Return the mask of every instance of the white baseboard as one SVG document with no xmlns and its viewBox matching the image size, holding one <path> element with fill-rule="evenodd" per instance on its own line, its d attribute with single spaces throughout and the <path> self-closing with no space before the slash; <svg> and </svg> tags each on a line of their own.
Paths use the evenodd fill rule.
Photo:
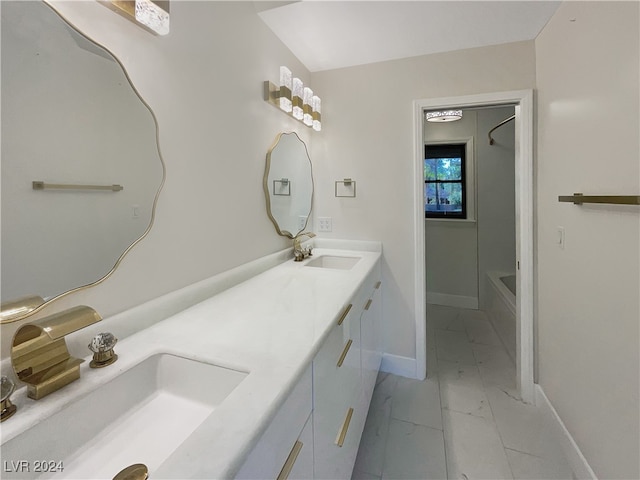
<svg viewBox="0 0 640 480">
<path fill-rule="evenodd" d="M 555 420 L 556 433 L 566 458 L 573 472 L 575 479 L 580 479 L 597 480 L 597 477 L 593 471 L 570 433 L 562 421 L 557 412 L 545 394 L 541 386 L 537 384 L 535 385 L 536 393 L 536 404 L 541 407 L 548 409 Z"/>
<path fill-rule="evenodd" d="M 384 353 L 382 359 L 380 370 L 384 372 L 409 378 L 416 378 L 417 369 L 416 366 L 416 359 Z"/>
<path fill-rule="evenodd" d="M 471 309 L 478 309 L 478 298 L 476 297 L 465 296 L 446 294 L 434 292 L 427 292 L 427 303 L 432 304 Z"/>
</svg>

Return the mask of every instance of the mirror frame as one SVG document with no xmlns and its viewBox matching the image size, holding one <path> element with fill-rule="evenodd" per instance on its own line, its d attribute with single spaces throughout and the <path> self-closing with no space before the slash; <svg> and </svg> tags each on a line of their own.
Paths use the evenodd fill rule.
<svg viewBox="0 0 640 480">
<path fill-rule="evenodd" d="M 265 171 L 263 179 L 263 190 L 265 195 L 267 214 L 274 225 L 278 234 L 278 235 L 288 237 L 286 238 L 294 239 L 306 229 L 313 209 L 314 184 L 313 173 L 313 167 L 306 143 L 301 139 L 297 132 L 294 131 L 290 132 L 282 132 L 278 133 L 272 145 L 269 149 L 266 156 L 266 162 Z M 286 230 L 282 230 L 272 213 L 268 182 L 268 178 L 271 166 L 271 156 L 273 151 L 277 146 L 282 136 L 291 134 L 295 135 L 298 140 L 302 143 L 305 149 L 306 156 L 310 166 L 311 186 L 311 198 L 310 207 L 304 227 L 294 234 Z"/>
<path fill-rule="evenodd" d="M 128 253 L 147 236 L 154 224 L 158 200 L 166 179 L 166 165 L 161 151 L 159 137 L 159 126 L 157 118 L 151 107 L 144 99 L 132 81 L 128 72 L 118 57 L 110 50 L 84 33 L 74 24 L 66 18 L 54 7 L 43 0 L 42 3 L 52 10 L 66 25 L 88 41 L 101 48 L 109 54 L 119 66 L 133 91 L 140 101 L 149 112 L 155 125 L 155 137 L 156 147 L 162 170 L 162 177 L 154 197 L 149 224 L 142 234 L 123 251 L 109 271 L 104 275 L 93 282 L 73 288 L 65 292 L 58 294 L 36 306 L 32 300 L 38 296 L 25 297 L 3 302 L 9 308 L 0 310 L 0 325 L 16 322 L 35 314 L 59 299 L 80 291 L 99 285 L 110 277 L 115 271 Z M 25 302 L 21 303 L 24 298 Z"/>
</svg>

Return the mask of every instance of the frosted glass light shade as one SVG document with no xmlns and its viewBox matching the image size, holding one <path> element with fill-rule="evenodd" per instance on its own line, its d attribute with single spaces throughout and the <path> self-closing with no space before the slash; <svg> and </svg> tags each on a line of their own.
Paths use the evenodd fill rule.
<svg viewBox="0 0 640 480">
<path fill-rule="evenodd" d="M 292 73 L 286 66 L 280 66 L 280 90 L 279 105 L 282 110 L 286 112 L 291 112 L 292 110 L 291 89 L 292 91 Z"/>
<path fill-rule="evenodd" d="M 136 21 L 152 30 L 159 35 L 167 35 L 169 32 L 169 2 L 154 2 L 151 0 L 136 0 L 136 6 L 135 17 Z"/>
<path fill-rule="evenodd" d="M 426 112 L 426 120 L 429 122 L 448 122 L 460 120 L 462 117 L 462 110 L 447 110 L 445 111 L 438 111 Z"/>
<path fill-rule="evenodd" d="M 317 96 L 312 96 L 312 128 L 316 131 L 321 131 L 321 99 Z"/>
<path fill-rule="evenodd" d="M 312 106 L 313 92 L 310 88 L 306 87 L 304 88 L 303 103 L 303 123 L 308 126 L 312 126 L 313 121 L 312 114 Z"/>
<path fill-rule="evenodd" d="M 293 117 L 299 120 L 303 120 L 303 99 L 304 91 L 303 82 L 298 78 L 294 78 L 293 81 L 292 102 L 293 106 Z"/>
</svg>

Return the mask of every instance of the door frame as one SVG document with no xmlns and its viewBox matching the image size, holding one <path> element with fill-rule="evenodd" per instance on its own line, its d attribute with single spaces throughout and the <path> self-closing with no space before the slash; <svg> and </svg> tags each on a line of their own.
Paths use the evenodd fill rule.
<svg viewBox="0 0 640 480">
<path fill-rule="evenodd" d="M 534 374 L 534 202 L 533 130 L 534 118 L 533 90 L 517 90 L 473 95 L 414 100 L 413 104 L 414 114 L 414 236 L 415 280 L 416 358 L 416 376 L 420 379 L 426 378 L 427 369 L 426 360 L 426 275 L 425 252 L 424 183 L 424 160 L 423 115 L 424 110 L 478 107 L 503 106 L 511 105 L 515 107 L 515 193 L 516 215 L 516 260 L 519 266 L 517 274 L 516 325 L 516 359 L 517 387 L 522 400 L 531 404 L 535 403 Z"/>
</svg>

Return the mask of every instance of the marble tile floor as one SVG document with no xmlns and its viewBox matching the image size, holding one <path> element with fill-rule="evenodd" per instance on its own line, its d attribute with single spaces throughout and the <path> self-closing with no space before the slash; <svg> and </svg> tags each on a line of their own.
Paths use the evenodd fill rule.
<svg viewBox="0 0 640 480">
<path fill-rule="evenodd" d="M 518 399 L 515 383 L 516 373 L 514 365 L 484 312 L 428 304 L 427 338 L 428 350 L 428 377 L 424 382 L 383 373 L 378 377 L 351 480 L 440 479 L 572 479 L 573 475 L 554 436 L 551 418 L 535 406 L 524 404 Z"/>
</svg>

